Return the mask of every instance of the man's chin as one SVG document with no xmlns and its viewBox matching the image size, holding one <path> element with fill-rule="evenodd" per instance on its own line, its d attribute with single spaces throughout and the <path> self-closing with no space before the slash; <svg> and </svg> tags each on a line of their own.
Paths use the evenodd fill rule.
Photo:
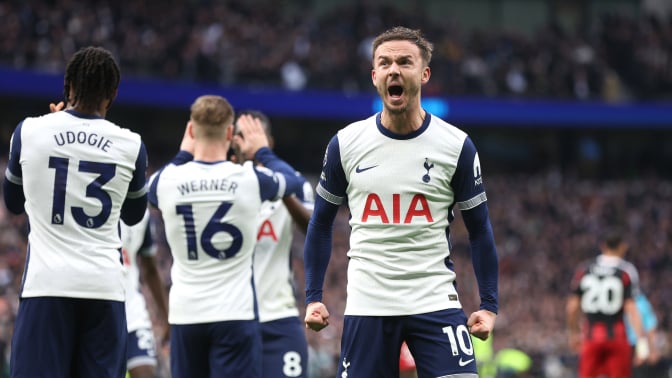
<svg viewBox="0 0 672 378">
<path fill-rule="evenodd" d="M 404 102 L 396 102 L 398 101 L 392 102 L 389 101 L 385 103 L 385 107 L 386 111 L 392 114 L 401 114 L 405 112 L 407 108 L 406 103 Z"/>
</svg>

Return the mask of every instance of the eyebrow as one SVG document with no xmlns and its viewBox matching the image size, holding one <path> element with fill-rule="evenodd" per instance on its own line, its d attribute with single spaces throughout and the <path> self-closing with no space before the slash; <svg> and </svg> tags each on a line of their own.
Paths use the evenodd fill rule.
<svg viewBox="0 0 672 378">
<path fill-rule="evenodd" d="M 396 59 L 413 59 L 413 55 L 412 54 L 409 54 L 405 55 L 397 56 Z M 384 59 L 394 59 L 388 55 L 379 55 L 377 59 L 377 60 Z"/>
</svg>

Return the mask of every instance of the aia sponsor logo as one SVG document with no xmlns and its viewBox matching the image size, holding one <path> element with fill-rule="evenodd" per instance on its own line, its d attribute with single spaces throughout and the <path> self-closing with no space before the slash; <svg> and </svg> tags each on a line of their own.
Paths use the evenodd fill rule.
<svg viewBox="0 0 672 378">
<path fill-rule="evenodd" d="M 392 194 L 391 199 L 386 199 L 387 204 L 385 204 L 381 196 L 375 193 L 368 193 L 362 214 L 362 222 L 378 221 L 384 224 L 409 224 L 414 221 L 425 221 L 429 223 L 433 222 L 433 218 L 431 212 L 428 202 L 424 195 L 420 194 L 416 194 L 407 202 L 402 202 L 402 198 L 401 194 Z"/>
</svg>

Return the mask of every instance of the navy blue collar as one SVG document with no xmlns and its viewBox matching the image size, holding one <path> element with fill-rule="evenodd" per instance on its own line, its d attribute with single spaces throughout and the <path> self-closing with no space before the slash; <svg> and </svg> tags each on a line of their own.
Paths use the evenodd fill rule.
<svg viewBox="0 0 672 378">
<path fill-rule="evenodd" d="M 64 111 L 74 116 L 79 118 L 90 119 L 102 119 L 104 118 L 98 115 L 85 114 L 80 112 L 78 112 L 72 109 L 69 109 Z"/>
<path fill-rule="evenodd" d="M 379 130 L 382 134 L 393 139 L 401 140 L 408 139 L 413 139 L 421 134 L 427 129 L 429 124 L 431 120 L 431 114 L 425 110 L 426 116 L 420 128 L 409 133 L 405 134 L 399 134 L 395 133 L 388 129 L 383 126 L 381 122 L 381 118 L 382 112 L 379 112 L 376 116 L 376 123 Z"/>
</svg>

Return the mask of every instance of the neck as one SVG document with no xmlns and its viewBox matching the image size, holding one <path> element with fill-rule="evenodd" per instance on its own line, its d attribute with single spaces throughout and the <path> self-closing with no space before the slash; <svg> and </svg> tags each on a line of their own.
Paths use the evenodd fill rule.
<svg viewBox="0 0 672 378">
<path fill-rule="evenodd" d="M 398 134 L 405 134 L 410 133 L 420 128 L 423 124 L 426 117 L 426 112 L 421 108 L 419 107 L 412 111 L 406 111 L 399 113 L 393 113 L 385 109 L 381 112 L 381 124 L 386 128 Z"/>
<path fill-rule="evenodd" d="M 87 115 L 93 116 L 97 116 L 103 118 L 105 118 L 108 107 L 107 106 L 108 101 L 104 101 L 106 102 L 102 104 L 97 108 L 85 107 L 80 105 L 76 103 L 72 105 L 69 104 L 66 109 L 66 110 L 70 109 L 76 112 Z"/>
<path fill-rule="evenodd" d="M 214 162 L 227 160 L 228 144 L 220 142 L 203 142 L 194 144 L 194 160 L 197 160 L 207 162 Z"/>
</svg>

